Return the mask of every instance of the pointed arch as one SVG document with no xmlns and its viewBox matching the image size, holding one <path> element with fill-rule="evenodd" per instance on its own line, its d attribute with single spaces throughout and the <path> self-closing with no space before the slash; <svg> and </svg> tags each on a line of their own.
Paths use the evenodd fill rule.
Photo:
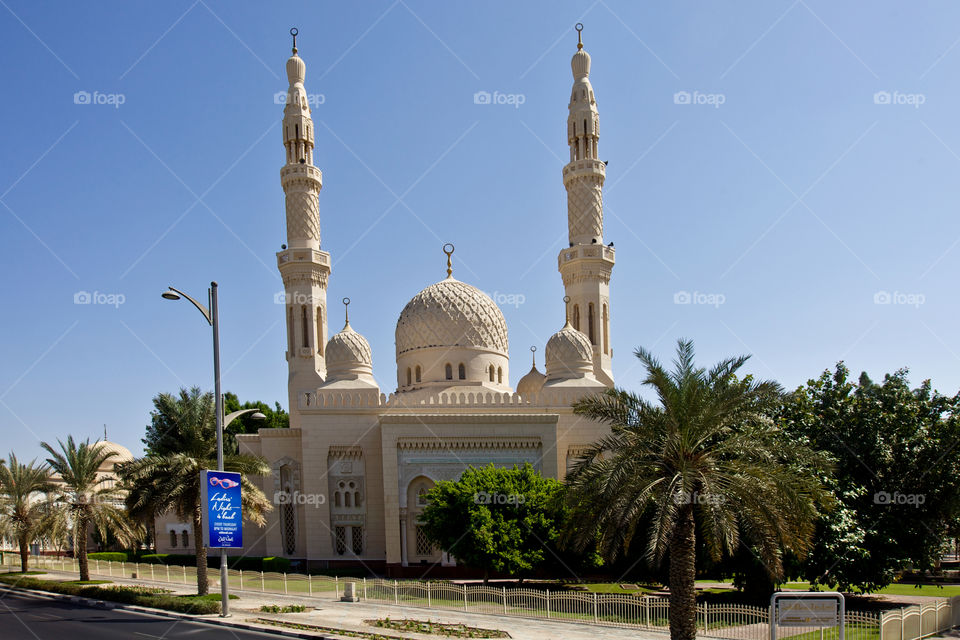
<svg viewBox="0 0 960 640">
<path fill-rule="evenodd" d="M 605 302 L 602 307 L 602 319 L 603 341 L 603 352 L 605 355 L 609 354 L 609 316 L 607 304 Z"/>
<path fill-rule="evenodd" d="M 588 337 L 592 345 L 597 345 L 595 334 L 595 312 L 594 305 L 592 302 L 588 304 Z"/>
<path fill-rule="evenodd" d="M 458 379 L 461 380 L 465 380 L 466 378 L 466 371 L 464 363 L 460 363 L 458 366 Z"/>
</svg>

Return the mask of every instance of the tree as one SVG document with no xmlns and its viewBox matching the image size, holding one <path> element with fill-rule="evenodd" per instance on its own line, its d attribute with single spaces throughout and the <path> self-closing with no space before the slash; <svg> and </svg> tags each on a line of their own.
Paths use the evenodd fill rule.
<svg viewBox="0 0 960 640">
<path fill-rule="evenodd" d="M 228 391 L 224 395 L 224 415 L 236 411 L 246 409 L 257 409 L 266 416 L 264 420 L 256 420 L 247 415 L 236 418 L 228 429 L 232 434 L 245 433 L 256 433 L 259 428 L 289 428 L 289 414 L 281 407 L 280 403 L 276 402 L 274 408 L 261 401 L 250 401 L 241 403 L 236 394 Z"/>
<path fill-rule="evenodd" d="M 23 464 L 11 452 L 7 462 L 0 460 L 0 538 L 10 538 L 18 544 L 21 562 L 21 572 L 26 572 L 28 568 L 29 545 L 42 535 L 51 514 L 44 496 L 53 489 L 48 466 L 38 466 L 35 461 Z"/>
<path fill-rule="evenodd" d="M 56 501 L 57 508 L 65 511 L 74 524 L 74 543 L 82 581 L 90 580 L 87 555 L 87 535 L 91 525 L 104 539 L 109 532 L 124 544 L 129 544 L 136 534 L 122 507 L 122 492 L 112 481 L 106 481 L 100 473 L 100 467 L 117 453 L 99 445 L 100 441 L 90 444 L 89 439 L 77 444 L 70 435 L 66 442 L 58 441 L 60 451 L 55 450 L 46 441 L 40 444 L 52 456 L 46 460 L 53 471 L 60 476 L 60 481 L 55 483 Z"/>
<path fill-rule="evenodd" d="M 924 570 L 936 565 L 952 522 L 960 515 L 960 457 L 956 456 L 960 438 L 960 396 L 946 397 L 933 390 L 928 380 L 911 390 L 905 368 L 885 376 L 881 384 L 873 382 L 864 372 L 856 383 L 849 379 L 849 370 L 840 362 L 832 373 L 827 371 L 790 395 L 782 411 L 783 424 L 796 436 L 833 456 L 836 472 L 825 480 L 837 500 L 838 508 L 819 517 L 814 547 L 802 567 L 804 577 L 815 583 L 838 586 L 842 590 L 875 591 L 891 583 L 897 571 L 909 567 Z"/>
<path fill-rule="evenodd" d="M 556 542 L 559 537 L 563 486 L 558 481 L 543 477 L 528 463 L 521 467 L 497 468 L 492 464 L 481 468 L 469 467 L 457 481 L 441 481 L 427 493 L 428 503 L 421 518 L 427 538 L 465 564 L 484 569 L 484 582 L 488 580 L 490 571 L 520 576 L 531 572 L 547 561 L 556 558 Z"/>
<path fill-rule="evenodd" d="M 202 517 L 200 473 L 203 469 L 216 469 L 216 431 L 213 393 L 201 393 L 200 388 L 180 389 L 179 395 L 160 394 L 154 398 L 154 410 L 144 443 L 147 453 L 145 457 L 120 465 L 119 472 L 128 491 L 126 503 L 132 517 L 142 519 L 172 510 L 180 517 L 193 523 L 195 551 L 197 560 L 198 593 L 205 596 L 209 590 L 207 571 L 207 550 L 201 535 Z M 261 527 L 267 522 L 263 514 L 273 507 L 261 490 L 249 480 L 251 475 L 264 475 L 270 471 L 266 461 L 259 457 L 224 451 L 224 470 L 241 473 L 241 500 L 244 519 Z"/>
<path fill-rule="evenodd" d="M 695 366 L 693 342 L 680 340 L 673 370 L 668 372 L 649 351 L 638 349 L 635 353 L 646 369 L 644 383 L 656 392 L 656 404 L 619 388 L 585 398 L 573 405 L 576 414 L 610 424 L 612 432 L 593 445 L 568 474 L 568 499 L 573 513 L 564 540 L 583 548 L 598 531 L 600 548 L 606 558 L 617 559 L 638 536 L 645 545 L 645 558 L 656 568 L 668 556 L 670 601 L 669 616 L 671 639 L 688 640 L 696 637 L 695 571 L 697 530 L 712 559 L 734 553 L 744 543 L 752 544 L 772 575 L 780 574 L 784 549 L 802 553 L 809 547 L 819 503 L 826 495 L 812 469 L 825 466 L 825 460 L 811 449 L 788 438 L 770 417 L 782 402 L 779 384 L 736 375 L 749 356 L 725 359 L 709 370 Z"/>
</svg>

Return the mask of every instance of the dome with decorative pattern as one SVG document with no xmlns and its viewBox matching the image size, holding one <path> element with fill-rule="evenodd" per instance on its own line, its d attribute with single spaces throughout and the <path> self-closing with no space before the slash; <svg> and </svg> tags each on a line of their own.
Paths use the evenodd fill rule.
<svg viewBox="0 0 960 640">
<path fill-rule="evenodd" d="M 358 375 L 367 374 L 372 374 L 372 350 L 367 340 L 353 329 L 347 321 L 343 329 L 329 339 L 326 346 L 325 359 L 327 370 L 327 380 L 334 379 L 354 378 Z"/>
<path fill-rule="evenodd" d="M 581 332 L 573 328 L 568 319 L 564 327 L 548 340 L 545 351 L 546 371 L 546 377 L 548 381 L 580 377 L 593 372 L 592 355 L 593 350 L 588 338 Z"/>
<path fill-rule="evenodd" d="M 410 300 L 401 313 L 396 326 L 396 348 L 398 357 L 410 351 L 436 347 L 453 347 L 470 348 L 493 352 L 504 356 L 508 355 L 507 326 L 503 314 L 490 297 L 475 287 L 450 277 L 444 280 L 425 288 Z"/>
</svg>

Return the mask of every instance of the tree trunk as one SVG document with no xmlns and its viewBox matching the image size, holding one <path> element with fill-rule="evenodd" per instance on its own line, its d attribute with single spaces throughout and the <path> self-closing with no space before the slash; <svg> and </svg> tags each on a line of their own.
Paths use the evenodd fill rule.
<svg viewBox="0 0 960 640">
<path fill-rule="evenodd" d="M 197 586 L 199 595 L 207 595 L 209 591 L 207 564 L 207 550 L 204 544 L 202 529 L 201 513 L 199 507 L 194 511 L 193 526 L 196 556 L 197 576 Z"/>
<path fill-rule="evenodd" d="M 21 572 L 25 574 L 28 570 L 29 542 L 25 536 L 22 536 L 19 540 L 19 551 L 21 562 Z"/>
<path fill-rule="evenodd" d="M 695 552 L 695 528 L 692 505 L 685 505 L 680 512 L 669 546 L 669 621 L 671 640 L 694 640 L 696 636 Z"/>
<path fill-rule="evenodd" d="M 76 554 L 78 561 L 81 581 L 89 581 L 90 577 L 87 554 L 87 534 L 88 526 L 86 514 L 82 510 L 78 512 L 77 523 L 77 529 L 75 539 Z"/>
</svg>

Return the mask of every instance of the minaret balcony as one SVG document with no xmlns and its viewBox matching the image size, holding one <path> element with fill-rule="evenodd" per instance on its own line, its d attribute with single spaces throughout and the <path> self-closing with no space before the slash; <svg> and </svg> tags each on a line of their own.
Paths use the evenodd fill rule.
<svg viewBox="0 0 960 640">
<path fill-rule="evenodd" d="M 599 174 L 605 177 L 605 170 L 606 166 L 602 161 L 594 159 L 582 159 L 568 163 L 563 169 L 563 177 L 564 181 L 574 178 L 586 175 L 594 175 Z"/>
<path fill-rule="evenodd" d="M 320 169 L 315 166 L 304 163 L 291 163 L 284 166 L 281 170 L 281 181 L 284 188 L 289 184 L 293 184 L 300 181 L 322 183 L 322 173 Z"/>
</svg>

